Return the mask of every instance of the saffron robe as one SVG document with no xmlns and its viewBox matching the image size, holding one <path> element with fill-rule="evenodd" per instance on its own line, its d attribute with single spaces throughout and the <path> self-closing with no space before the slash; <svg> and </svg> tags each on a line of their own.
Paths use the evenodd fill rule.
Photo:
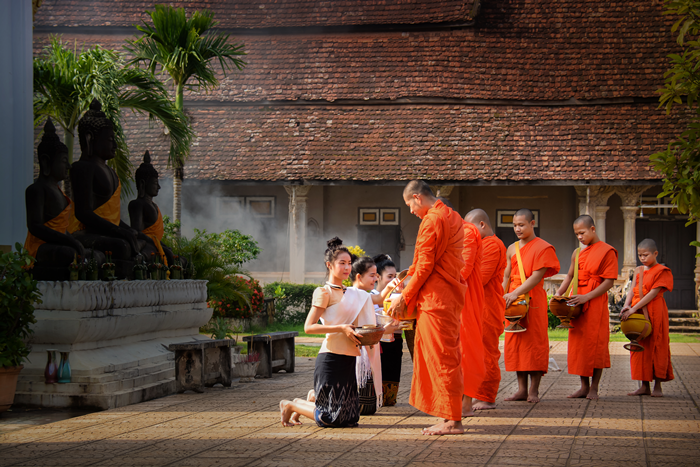
<svg viewBox="0 0 700 467">
<path fill-rule="evenodd" d="M 157 206 L 156 207 L 158 213 L 158 217 L 155 223 L 148 227 L 143 230 L 143 234 L 149 237 L 153 241 L 158 252 L 165 266 L 169 266 L 168 265 L 167 259 L 162 247 L 161 243 L 164 233 L 164 227 L 163 220 L 161 212 Z"/>
<path fill-rule="evenodd" d="M 548 323 L 548 306 L 547 295 L 543 287 L 543 279 L 529 293 L 531 298 L 528 314 L 520 322 L 528 331 L 517 333 L 506 333 L 504 350 L 505 356 L 506 371 L 541 372 L 546 373 L 548 369 L 549 358 Z M 544 278 L 550 277 L 558 273 L 560 266 L 554 247 L 538 237 L 520 248 L 525 275 L 529 278 L 533 272 L 542 269 L 546 269 Z M 519 272 L 517 256 L 514 252 L 511 258 L 511 276 L 509 292 L 513 291 L 522 284 Z"/>
<path fill-rule="evenodd" d="M 103 204 L 92 211 L 99 216 L 115 225 L 120 226 L 121 216 L 120 210 L 121 206 L 121 201 L 120 197 L 121 193 L 121 182 L 119 181 L 117 188 L 110 198 Z M 85 226 L 75 216 L 72 212 L 69 230 L 70 233 L 86 229 Z"/>
<path fill-rule="evenodd" d="M 500 356 L 499 343 L 500 335 L 504 332 L 505 304 L 503 285 L 504 273 L 507 264 L 506 253 L 506 248 L 502 241 L 495 235 L 491 235 L 482 239 L 482 259 L 481 266 L 482 284 L 484 288 L 484 304 L 482 316 L 482 340 L 484 348 L 484 358 L 485 374 L 484 379 L 477 392 L 477 399 L 491 403 L 495 403 L 501 378 L 499 363 Z"/>
<path fill-rule="evenodd" d="M 464 395 L 477 399 L 478 389 L 484 379 L 485 374 L 484 365 L 484 349 L 482 339 L 482 317 L 484 302 L 484 292 L 481 275 L 482 247 L 482 240 L 478 229 L 472 224 L 463 221 L 464 229 L 464 247 L 462 255 L 465 265 L 461 272 L 462 277 L 467 285 L 467 289 L 464 306 L 461 313 L 460 342 L 462 353 L 462 369 L 464 381 Z"/>
<path fill-rule="evenodd" d="M 585 377 L 592 377 L 594 369 L 610 368 L 609 340 L 610 336 L 608 300 L 607 293 L 586 302 L 579 317 L 571 321 L 573 328 L 568 331 L 568 351 L 567 360 L 569 373 Z M 582 249 L 579 254 L 578 289 L 578 295 L 586 294 L 594 290 L 606 279 L 616 279 L 618 275 L 618 255 L 615 249 L 601 240 Z"/>
<path fill-rule="evenodd" d="M 414 357 L 414 369 L 409 403 L 416 408 L 431 415 L 451 420 L 461 420 L 461 405 L 463 390 L 463 381 L 461 365 L 461 351 L 459 342 L 461 313 L 467 288 L 460 275 L 464 263 L 462 257 L 464 233 L 461 216 L 438 200 L 422 220 L 417 237 L 413 263 L 408 271 L 412 278 L 403 292 L 408 311 L 417 306 L 417 315 Z"/>
<path fill-rule="evenodd" d="M 673 291 L 673 277 L 670 269 L 658 263 L 643 273 L 643 290 L 644 296 L 655 288 L 660 288 L 659 294 L 646 306 L 652 326 L 652 333 L 645 339 L 638 341 L 645 349 L 640 352 L 631 352 L 630 357 L 632 379 L 637 380 L 651 382 L 652 380 L 669 381 L 674 379 L 670 349 L 668 308 L 662 293 Z M 638 274 L 633 289 L 632 307 L 640 301 L 638 285 Z"/>
<path fill-rule="evenodd" d="M 73 215 L 73 205 L 71 201 L 61 190 L 61 192 L 68 202 L 67 206 L 54 218 L 44 223 L 43 225 L 61 233 L 66 233 L 68 229 L 71 216 Z M 39 247 L 47 242 L 39 238 L 28 232 L 25 241 L 24 248 L 28 251 L 31 256 L 35 258 Z"/>
</svg>

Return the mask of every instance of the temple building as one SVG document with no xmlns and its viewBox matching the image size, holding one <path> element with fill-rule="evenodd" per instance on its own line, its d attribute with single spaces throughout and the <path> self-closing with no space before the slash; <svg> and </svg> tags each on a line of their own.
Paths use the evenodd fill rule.
<svg viewBox="0 0 700 467">
<path fill-rule="evenodd" d="M 700 237 L 700 226 L 689 227 L 667 199 L 657 199 L 663 181 L 648 163 L 650 154 L 664 149 L 688 121 L 678 109 L 669 115 L 658 107 L 658 93 L 669 62 L 667 55 L 677 50 L 671 19 L 662 15 L 663 3 L 644 0 L 335 0 L 237 0 L 219 1 L 167 2 L 190 10 L 210 8 L 224 31 L 245 45 L 247 66 L 240 72 L 227 75 L 215 91 L 186 93 L 185 106 L 197 136 L 186 166 L 183 190 L 183 231 L 210 221 L 224 228 L 252 229 L 264 250 L 260 259 L 246 265 L 257 279 L 320 282 L 324 274 L 322 255 L 326 239 L 336 236 L 373 254 L 389 253 L 403 269 L 410 265 L 419 222 L 402 201 L 402 188 L 409 179 L 425 179 L 463 215 L 474 207 L 486 209 L 499 236 L 507 243 L 515 239 L 510 223 L 513 211 L 524 206 L 536 212 L 537 233 L 555 246 L 565 274 L 577 242 L 570 225 L 581 212 L 594 216 L 601 238 L 618 249 L 622 279 L 637 265 L 636 242 L 649 236 L 660 246 L 660 261 L 674 270 L 675 290 L 664 297 L 671 309 L 696 309 L 700 267 L 690 242 Z M 79 46 L 99 45 L 120 51 L 153 6 L 153 2 L 116 0 L 44 0 L 34 20 L 34 53 L 38 55 L 53 34 Z M 124 125 L 135 165 L 146 149 L 163 178 L 167 175 L 167 142 L 160 128 L 150 126 L 145 116 L 128 115 Z M 172 210 L 159 198 L 164 215 Z"/>
</svg>

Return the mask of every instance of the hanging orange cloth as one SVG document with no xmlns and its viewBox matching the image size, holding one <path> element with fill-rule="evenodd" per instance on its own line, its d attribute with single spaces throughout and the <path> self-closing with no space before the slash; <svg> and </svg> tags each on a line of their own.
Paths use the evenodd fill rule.
<svg viewBox="0 0 700 467">
<path fill-rule="evenodd" d="M 461 272 L 462 277 L 467 284 L 467 288 L 464 306 L 461 313 L 460 344 L 462 352 L 462 369 L 464 381 L 464 395 L 476 399 L 478 390 L 485 377 L 484 362 L 484 354 L 482 322 L 482 317 L 484 302 L 484 291 L 481 274 L 482 248 L 482 240 L 477 227 L 463 220 L 464 232 L 464 246 L 462 256 L 466 264 Z"/>
<path fill-rule="evenodd" d="M 478 389 L 476 399 L 491 403 L 495 403 L 501 378 L 499 363 L 500 355 L 499 342 L 500 335 L 504 332 L 505 304 L 503 286 L 504 272 L 507 265 L 506 254 L 506 248 L 502 241 L 495 235 L 491 235 L 482 239 L 482 245 L 481 282 L 484 288 L 484 304 L 482 316 L 482 340 L 484 347 L 484 359 L 485 373 L 484 380 Z"/>
<path fill-rule="evenodd" d="M 158 207 L 156 206 L 158 213 L 158 218 L 155 223 L 148 227 L 143 230 L 143 234 L 149 237 L 153 241 L 160 256 L 165 266 L 168 266 L 168 262 L 162 247 L 161 243 L 164 233 L 164 227 L 162 215 Z"/>
<path fill-rule="evenodd" d="M 413 263 L 408 272 L 412 277 L 403 293 L 408 309 L 418 307 L 414 356 L 414 368 L 409 403 L 416 408 L 428 414 L 450 420 L 461 420 L 463 381 L 461 365 L 460 332 L 460 318 L 465 299 L 466 287 L 460 274 L 464 264 L 462 257 L 464 233 L 461 216 L 438 200 L 422 219 L 415 246 Z"/>
<path fill-rule="evenodd" d="M 659 294 L 646 306 L 652 326 L 652 331 L 648 338 L 638 341 L 645 349 L 640 352 L 631 352 L 630 358 L 632 379 L 635 380 L 651 382 L 652 380 L 669 381 L 674 379 L 670 350 L 668 309 L 662 293 L 673 291 L 673 276 L 670 269 L 658 263 L 643 273 L 643 290 L 644 296 L 655 288 L 660 288 Z M 638 274 L 633 289 L 632 307 L 640 301 L 638 289 Z"/>
<path fill-rule="evenodd" d="M 529 292 L 531 297 L 528 314 L 520 323 L 528 331 L 516 333 L 506 333 L 504 350 L 505 356 L 506 371 L 541 372 L 546 373 L 548 369 L 549 358 L 548 323 L 548 308 L 547 295 L 544 289 L 542 280 Z M 525 275 L 529 278 L 534 271 L 546 268 L 544 278 L 551 277 L 559 272 L 560 266 L 553 246 L 537 237 L 520 248 Z M 509 292 L 513 291 L 522 284 L 518 269 L 517 255 L 513 254 L 511 258 L 511 278 Z"/>
<path fill-rule="evenodd" d="M 96 208 L 93 212 L 102 218 L 118 226 L 120 225 L 121 218 L 120 213 L 121 201 L 120 197 L 121 191 L 121 183 L 119 180 L 117 188 L 110 198 L 103 204 Z M 85 229 L 85 226 L 77 219 L 73 213 L 68 231 L 71 233 Z"/>
<path fill-rule="evenodd" d="M 68 204 L 57 216 L 43 224 L 43 225 L 61 233 L 65 234 L 68 229 L 70 220 L 73 215 L 73 205 L 69 198 L 61 191 L 63 195 L 68 202 Z M 28 231 L 24 246 L 31 256 L 35 258 L 39 247 L 46 242 L 40 239 L 29 232 Z"/>
<path fill-rule="evenodd" d="M 571 321 L 573 328 L 568 331 L 568 373 L 586 377 L 592 377 L 594 369 L 610 368 L 609 340 L 610 332 L 609 323 L 608 294 L 606 293 L 585 303 L 578 318 Z M 616 250 L 606 243 L 599 241 L 582 249 L 579 255 L 578 294 L 583 295 L 595 290 L 606 279 L 616 279 L 618 275 L 618 255 Z"/>
</svg>

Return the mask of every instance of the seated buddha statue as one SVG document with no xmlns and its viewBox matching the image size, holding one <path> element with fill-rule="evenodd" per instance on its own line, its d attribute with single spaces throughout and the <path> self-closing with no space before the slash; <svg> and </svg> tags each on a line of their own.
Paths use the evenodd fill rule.
<svg viewBox="0 0 700 467">
<path fill-rule="evenodd" d="M 51 119 L 47 119 L 42 138 L 37 151 L 40 170 L 37 179 L 25 191 L 28 234 L 24 246 L 36 260 L 35 265 L 41 266 L 35 269 L 35 273 L 43 267 L 59 269 L 67 274 L 68 270 L 67 266 L 78 256 L 85 257 L 85 248 L 81 243 L 68 233 L 70 219 L 73 207 L 71 201 L 59 187 L 59 183 L 68 177 L 70 167 L 67 146 L 60 141 Z M 43 277 L 39 280 L 48 279 L 59 280 L 63 277 Z"/>
<path fill-rule="evenodd" d="M 84 246 L 88 246 L 100 251 L 111 251 L 113 259 L 120 261 L 129 260 L 139 253 L 145 242 L 137 240 L 137 232 L 120 219 L 120 207 L 121 183 L 115 171 L 107 165 L 107 161 L 115 157 L 117 145 L 112 124 L 101 110 L 101 105 L 97 100 L 93 100 L 89 109 L 78 122 L 78 129 L 81 152 L 81 158 L 72 165 L 70 175 L 74 198 L 74 217 L 71 228 L 73 234 Z"/>
<path fill-rule="evenodd" d="M 139 232 L 139 238 L 146 241 L 145 247 L 141 250 L 141 254 L 148 258 L 153 254 L 159 255 L 165 265 L 173 265 L 173 252 L 161 242 L 164 232 L 164 228 L 162 215 L 157 205 L 152 199 L 158 195 L 160 189 L 158 172 L 151 163 L 150 154 L 146 151 L 142 163 L 135 173 L 135 180 L 137 188 L 137 198 L 129 203 L 128 207 L 131 226 Z"/>
</svg>

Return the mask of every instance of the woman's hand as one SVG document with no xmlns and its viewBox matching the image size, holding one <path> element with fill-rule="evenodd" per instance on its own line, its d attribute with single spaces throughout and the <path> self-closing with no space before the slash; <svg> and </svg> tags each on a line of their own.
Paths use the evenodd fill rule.
<svg viewBox="0 0 700 467">
<path fill-rule="evenodd" d="M 385 334 L 389 334 L 394 333 L 400 330 L 400 323 L 398 320 L 394 320 L 393 322 L 386 325 L 384 327 Z"/>
<path fill-rule="evenodd" d="M 349 325 L 341 325 L 341 329 L 344 334 L 356 345 L 360 346 L 360 343 L 359 339 L 361 336 L 355 332 L 353 326 Z"/>
</svg>

